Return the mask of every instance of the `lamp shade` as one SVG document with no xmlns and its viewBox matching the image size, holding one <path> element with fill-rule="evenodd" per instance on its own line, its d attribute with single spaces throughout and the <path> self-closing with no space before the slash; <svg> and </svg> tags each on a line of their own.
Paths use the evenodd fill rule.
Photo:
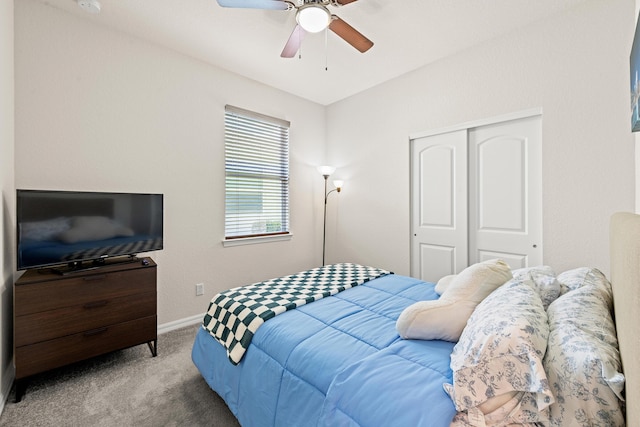
<svg viewBox="0 0 640 427">
<path fill-rule="evenodd" d="M 344 183 L 344 181 L 342 180 L 334 180 L 333 183 L 336 188 L 339 192 L 342 187 L 343 187 Z"/>
<path fill-rule="evenodd" d="M 309 4 L 300 7 L 296 15 L 296 19 L 299 25 L 306 31 L 312 33 L 316 33 L 325 29 L 330 23 L 331 15 L 327 8 L 322 5 L 316 4 Z"/>
<path fill-rule="evenodd" d="M 336 168 L 332 166 L 330 166 L 324 165 L 326 166 L 318 166 L 317 170 L 319 171 L 321 175 L 325 176 L 329 176 L 334 172 Z"/>
</svg>

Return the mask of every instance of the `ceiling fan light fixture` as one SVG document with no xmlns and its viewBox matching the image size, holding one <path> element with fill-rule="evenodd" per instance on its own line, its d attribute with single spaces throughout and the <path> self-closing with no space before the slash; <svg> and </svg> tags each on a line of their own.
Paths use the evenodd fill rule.
<svg viewBox="0 0 640 427">
<path fill-rule="evenodd" d="M 309 5 L 304 5 L 299 8 L 296 15 L 296 19 L 299 25 L 306 31 L 312 33 L 317 33 L 327 28 L 331 21 L 331 15 L 329 11 L 325 6 L 317 4 L 307 4 Z"/>
</svg>

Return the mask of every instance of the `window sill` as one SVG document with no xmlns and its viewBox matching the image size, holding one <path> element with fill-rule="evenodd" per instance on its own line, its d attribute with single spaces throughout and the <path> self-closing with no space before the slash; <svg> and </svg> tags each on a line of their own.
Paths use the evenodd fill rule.
<svg viewBox="0 0 640 427">
<path fill-rule="evenodd" d="M 248 237 L 244 238 L 230 239 L 229 240 L 225 239 L 222 240 L 223 247 L 231 247 L 236 246 L 256 244 L 273 242 L 280 241 L 289 241 L 292 237 L 292 232 L 287 234 L 276 235 L 270 236 Z"/>
</svg>

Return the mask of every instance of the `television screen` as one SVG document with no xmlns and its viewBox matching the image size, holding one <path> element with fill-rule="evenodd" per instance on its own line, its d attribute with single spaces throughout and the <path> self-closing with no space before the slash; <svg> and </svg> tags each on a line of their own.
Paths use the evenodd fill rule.
<svg viewBox="0 0 640 427">
<path fill-rule="evenodd" d="M 90 192 L 32 190 L 17 190 L 17 270 L 57 265 L 80 266 L 83 261 L 102 261 L 107 258 L 163 249 L 163 194 Z"/>
</svg>

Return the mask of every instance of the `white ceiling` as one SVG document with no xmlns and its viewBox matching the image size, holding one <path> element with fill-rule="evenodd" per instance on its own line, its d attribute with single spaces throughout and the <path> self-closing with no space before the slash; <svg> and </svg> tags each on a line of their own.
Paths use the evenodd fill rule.
<svg viewBox="0 0 640 427">
<path fill-rule="evenodd" d="M 81 10 L 75 0 L 37 0 L 53 7 L 67 11 L 79 17 L 156 43 L 249 78 L 324 105 L 332 103 L 464 49 L 575 6 L 587 0 L 403 0 L 361 0 L 342 7 L 328 6 L 333 12 L 376 43 L 369 51 L 362 54 L 331 32 L 306 35 L 302 45 L 301 58 L 283 59 L 279 55 L 295 25 L 295 11 L 287 11 L 222 8 L 213 0 L 101 0 L 101 13 L 94 16 Z"/>
</svg>

